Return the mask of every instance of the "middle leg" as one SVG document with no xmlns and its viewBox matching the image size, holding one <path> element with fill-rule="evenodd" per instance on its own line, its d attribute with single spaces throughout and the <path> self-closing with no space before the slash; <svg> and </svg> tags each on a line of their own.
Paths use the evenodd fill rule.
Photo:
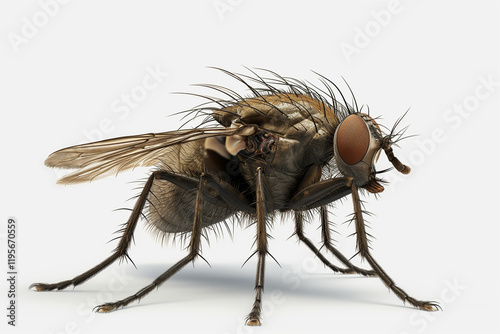
<svg viewBox="0 0 500 334">
<path fill-rule="evenodd" d="M 264 176 L 261 168 L 258 168 L 256 178 L 256 199 L 257 229 L 256 242 L 257 246 L 258 262 L 257 267 L 255 288 L 256 294 L 254 303 L 251 311 L 247 317 L 246 325 L 253 326 L 261 326 L 261 321 L 260 320 L 262 304 L 262 296 L 264 288 L 264 282 L 265 260 L 268 252 L 267 243 L 266 220 L 266 214 L 272 211 L 272 199 L 265 195 L 269 194 Z"/>
</svg>

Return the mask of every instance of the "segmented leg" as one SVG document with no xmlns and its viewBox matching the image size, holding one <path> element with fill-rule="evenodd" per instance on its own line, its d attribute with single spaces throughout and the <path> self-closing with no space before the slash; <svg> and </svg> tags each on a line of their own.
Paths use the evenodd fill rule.
<svg viewBox="0 0 500 334">
<path fill-rule="evenodd" d="M 304 234 L 303 229 L 303 215 L 301 211 L 295 211 L 295 232 L 300 241 L 306 244 L 313 253 L 328 267 L 335 272 L 342 273 L 346 274 L 355 273 L 355 271 L 351 269 L 340 268 L 334 265 L 327 260 L 324 256 Z"/>
<path fill-rule="evenodd" d="M 427 311 L 435 311 L 440 309 L 440 306 L 436 302 L 418 300 L 408 295 L 405 291 L 398 287 L 395 283 L 379 265 L 370 254 L 366 235 L 364 222 L 362 212 L 361 202 L 359 196 L 357 188 L 353 182 L 351 186 L 352 190 L 352 195 L 354 206 L 354 210 L 357 238 L 357 245 L 361 256 L 366 259 L 376 273 L 388 288 L 392 291 L 404 302 L 408 302 L 415 307 Z"/>
<path fill-rule="evenodd" d="M 272 211 L 272 202 L 267 193 L 265 180 L 261 168 L 257 169 L 256 184 L 256 198 L 257 228 L 257 233 L 256 238 L 258 261 L 257 267 L 255 288 L 256 294 L 255 301 L 252 309 L 247 318 L 246 324 L 250 326 L 261 326 L 260 316 L 261 314 L 262 298 L 264 283 L 265 260 L 268 252 L 267 245 L 266 220 L 265 219 L 267 213 Z"/>
<path fill-rule="evenodd" d="M 187 264 L 195 260 L 195 259 L 199 254 L 199 250 L 201 238 L 202 222 L 204 183 L 203 177 L 200 177 L 196 199 L 194 219 L 188 255 L 179 261 L 156 279 L 153 282 L 136 293 L 126 298 L 116 302 L 103 304 L 95 307 L 96 312 L 109 312 L 125 306 L 134 301 L 139 300 L 171 277 Z"/>
<path fill-rule="evenodd" d="M 351 193 L 350 185 L 352 181 L 352 178 L 342 177 L 320 181 L 321 173 L 321 167 L 312 165 L 307 172 L 297 192 L 293 197 L 291 201 L 291 209 L 296 210 L 296 233 L 300 240 L 304 242 L 320 259 L 323 263 L 336 272 L 345 273 L 357 273 L 366 276 L 374 276 L 375 272 L 362 269 L 355 266 L 342 254 L 332 246 L 328 223 L 327 212 L 325 205 L 335 201 Z M 327 260 L 303 233 L 302 228 L 302 215 L 299 211 L 320 207 L 320 213 L 322 228 L 323 245 L 349 269 L 344 269 L 333 265 Z"/>
<path fill-rule="evenodd" d="M 101 271 L 120 258 L 127 257 L 127 251 L 132 240 L 134 231 L 148 197 L 151 188 L 155 179 L 162 179 L 173 183 L 186 190 L 195 189 L 198 185 L 199 179 L 179 174 L 162 171 L 155 171 L 150 176 L 143 189 L 127 222 L 119 243 L 112 255 L 91 269 L 77 276 L 72 279 L 50 284 L 48 283 L 35 283 L 30 285 L 30 289 L 34 287 L 36 291 L 61 290 L 71 286 L 76 286 L 81 284 Z M 236 209 L 248 212 L 252 212 L 253 209 L 247 199 L 232 186 L 222 181 L 217 181 L 207 174 L 205 180 L 208 190 L 204 192 L 205 198 L 210 201 L 215 202 L 221 200 L 235 207 Z"/>
<path fill-rule="evenodd" d="M 358 267 L 354 265 L 341 253 L 335 248 L 332 244 L 328 220 L 328 211 L 326 207 L 322 206 L 320 211 L 321 223 L 321 230 L 323 242 L 324 246 L 338 259 L 348 268 L 351 270 L 349 273 L 357 273 L 366 276 L 376 276 L 376 272 L 372 270 L 366 270 Z"/>
<path fill-rule="evenodd" d="M 159 172 L 153 172 L 150 176 L 143 189 L 127 222 L 119 243 L 112 255 L 91 269 L 71 279 L 52 284 L 44 283 L 35 283 L 30 286 L 30 289 L 34 287 L 36 291 L 61 290 L 66 288 L 69 286 L 76 286 L 81 284 L 107 267 L 118 259 L 128 256 L 127 251 L 132 240 L 134 231 L 145 204 L 155 177 Z"/>
</svg>

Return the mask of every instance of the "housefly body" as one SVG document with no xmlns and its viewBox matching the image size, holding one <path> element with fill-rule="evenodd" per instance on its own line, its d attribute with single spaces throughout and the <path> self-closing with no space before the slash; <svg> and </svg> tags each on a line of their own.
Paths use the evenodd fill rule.
<svg viewBox="0 0 500 334">
<path fill-rule="evenodd" d="M 200 242 L 205 232 L 229 221 L 239 221 L 256 229 L 255 254 L 257 258 L 256 293 L 255 300 L 246 321 L 246 325 L 260 325 L 264 282 L 265 261 L 268 256 L 268 226 L 275 215 L 284 214 L 294 218 L 296 236 L 328 267 L 338 273 L 378 276 L 388 288 L 402 300 L 421 310 L 432 311 L 439 309 L 438 304 L 413 298 L 396 285 L 376 261 L 370 252 L 359 192 L 378 194 L 384 190 L 381 174 L 374 166 L 382 151 L 398 172 L 408 174 L 411 170 L 395 157 L 392 147 L 402 137 L 404 130 L 396 132 L 400 118 L 392 129 L 385 128 L 367 113 L 359 109 L 355 100 L 349 106 L 338 87 L 325 77 L 318 74 L 321 87 L 265 70 L 249 70 L 251 74 L 236 74 L 218 69 L 246 86 L 250 95 L 245 97 L 225 87 L 214 85 L 200 85 L 221 94 L 223 98 L 206 97 L 208 102 L 189 110 L 186 116 L 205 116 L 201 126 L 191 129 L 116 138 L 65 148 L 51 154 L 45 162 L 47 166 L 76 170 L 58 180 L 64 185 L 89 181 L 139 166 L 154 166 L 153 170 L 138 197 L 129 219 L 124 225 L 118 245 L 111 255 L 98 265 L 71 279 L 52 284 L 36 283 L 30 286 L 38 291 L 59 290 L 81 284 L 117 260 L 127 258 L 134 231 L 141 216 L 146 215 L 148 227 L 162 236 L 185 236 L 189 243 L 188 254 L 147 286 L 125 299 L 96 306 L 97 312 L 110 312 L 140 299 L 166 281 L 186 265 L 201 256 Z M 357 252 L 370 265 L 370 271 L 357 267 L 334 247 L 331 241 L 328 206 L 347 196 L 352 196 Z M 304 220 L 319 216 L 324 249 L 329 251 L 342 263 L 341 267 L 332 264 L 303 232 Z"/>
</svg>

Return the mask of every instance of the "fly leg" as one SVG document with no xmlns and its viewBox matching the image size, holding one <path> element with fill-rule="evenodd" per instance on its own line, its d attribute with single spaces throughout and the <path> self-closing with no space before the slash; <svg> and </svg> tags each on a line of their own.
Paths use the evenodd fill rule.
<svg viewBox="0 0 500 334">
<path fill-rule="evenodd" d="M 119 301 L 96 306 L 95 310 L 102 313 L 109 312 L 125 306 L 134 301 L 139 300 L 166 281 L 186 265 L 195 260 L 197 256 L 200 256 L 200 246 L 202 225 L 203 209 L 203 202 L 209 202 L 221 204 L 223 203 L 251 213 L 253 209 L 247 199 L 233 187 L 223 181 L 218 181 L 209 175 L 202 175 L 199 179 L 192 177 L 180 174 L 161 171 L 156 174 L 156 178 L 166 180 L 188 191 L 197 189 L 193 226 L 189 248 L 189 253 L 183 258 L 158 277 L 150 284 L 129 297 Z"/>
<path fill-rule="evenodd" d="M 118 245 L 112 255 L 94 267 L 72 279 L 51 284 L 47 283 L 35 283 L 29 286 L 37 291 L 61 290 L 71 286 L 76 286 L 81 284 L 101 271 L 120 258 L 128 257 L 127 251 L 132 240 L 134 231 L 155 179 L 163 179 L 171 182 L 187 190 L 198 188 L 199 179 L 178 174 L 161 171 L 155 171 L 149 177 L 137 201 L 129 219 L 126 224 Z M 232 186 L 221 181 L 217 181 L 207 174 L 204 178 L 208 189 L 204 190 L 206 198 L 210 201 L 219 203 L 222 201 L 240 210 L 248 212 L 252 212 L 253 209 L 246 198 Z M 207 192 L 211 195 L 210 197 Z"/>
<path fill-rule="evenodd" d="M 327 266 L 333 271 L 335 272 L 347 274 L 354 273 L 355 271 L 351 269 L 340 268 L 336 266 L 329 262 L 319 250 L 314 245 L 309 238 L 306 237 L 303 231 L 303 215 L 301 211 L 295 211 L 295 233 L 299 239 L 301 241 L 306 244 L 313 253 Z"/>
<path fill-rule="evenodd" d="M 305 179 L 309 179 L 299 190 L 293 197 L 291 201 L 291 209 L 295 210 L 296 220 L 296 233 L 299 239 L 303 242 L 319 257 L 322 262 L 335 272 L 346 273 L 358 273 L 365 276 L 371 276 L 375 275 L 375 271 L 368 271 L 355 266 L 342 254 L 332 246 L 328 224 L 327 211 L 325 205 L 340 199 L 351 193 L 350 183 L 352 182 L 352 178 L 342 177 L 319 181 L 319 177 L 314 177 L 314 170 L 311 168 L 307 173 Z M 321 207 L 320 213 L 321 217 L 323 242 L 326 248 L 332 252 L 348 269 L 339 268 L 330 263 L 319 251 L 304 234 L 302 228 L 302 211 Z M 315 173 L 320 175 L 320 170 Z"/>
<path fill-rule="evenodd" d="M 323 242 L 324 246 L 338 259 L 351 270 L 349 273 L 356 273 L 360 274 L 364 276 L 376 276 L 376 272 L 373 270 L 366 270 L 358 267 L 354 265 L 341 253 L 332 245 L 328 220 L 328 212 L 326 207 L 322 206 L 320 211 L 321 221 L 321 230 Z"/>
<path fill-rule="evenodd" d="M 262 297 L 264 286 L 264 282 L 265 260 L 268 253 L 267 244 L 266 221 L 266 214 L 272 211 L 272 199 L 268 191 L 267 185 L 261 168 L 257 168 L 256 185 L 256 200 L 257 230 L 256 242 L 257 246 L 256 252 L 258 256 L 258 262 L 257 267 L 255 288 L 256 294 L 252 310 L 247 317 L 246 325 L 253 326 L 261 326 L 260 317 L 261 313 Z"/>
<path fill-rule="evenodd" d="M 349 269 L 340 268 L 334 265 L 328 261 L 320 251 L 320 250 L 316 248 L 309 238 L 306 237 L 303 230 L 303 212 L 298 210 L 294 211 L 295 219 L 295 233 L 299 239 L 301 241 L 308 246 L 311 251 L 328 267 L 335 272 L 348 274 L 354 272 L 351 268 Z M 304 175 L 298 187 L 298 193 L 302 193 L 305 188 L 309 188 L 306 191 L 308 196 L 312 192 L 314 192 L 314 188 L 312 191 L 310 186 L 316 184 L 320 181 L 322 170 L 320 166 L 312 164 L 308 169 Z M 323 205 L 321 209 L 322 214 L 324 208 L 326 212 L 326 209 Z M 323 215 L 322 216 L 322 222 L 324 222 Z M 327 227 L 327 232 L 329 233 L 329 229 Z M 307 201 L 306 197 L 303 198 Z M 329 238 L 329 234 L 327 235 Z"/>
<path fill-rule="evenodd" d="M 120 258 L 128 257 L 127 251 L 132 240 L 134 231 L 148 197 L 152 185 L 156 175 L 161 172 L 153 172 L 146 183 L 137 201 L 129 219 L 126 224 L 119 243 L 112 255 L 94 267 L 72 279 L 51 284 L 45 283 L 35 283 L 29 286 L 33 288 L 37 291 L 60 290 L 67 288 L 69 286 L 76 286 L 81 284 L 101 271 Z"/>
<path fill-rule="evenodd" d="M 176 273 L 186 265 L 194 260 L 199 254 L 200 244 L 201 238 L 202 222 L 204 181 L 202 176 L 199 182 L 196 199 L 194 219 L 188 255 L 183 258 L 154 280 L 153 282 L 136 293 L 126 298 L 116 302 L 106 303 L 95 307 L 95 311 L 103 313 L 112 311 L 118 308 L 123 307 L 136 300 L 140 300 L 142 298 L 154 289 L 160 286 L 164 282 Z"/>
<path fill-rule="evenodd" d="M 351 186 L 352 192 L 352 196 L 354 204 L 354 214 L 356 227 L 357 241 L 357 245 L 360 255 L 367 260 L 370 265 L 387 287 L 391 290 L 404 302 L 408 302 L 415 307 L 427 311 L 435 311 L 440 309 L 440 306 L 434 302 L 418 300 L 408 295 L 405 291 L 398 287 L 395 283 L 379 265 L 370 254 L 365 229 L 364 220 L 363 220 L 361 203 L 357 189 L 357 188 L 353 182 Z"/>
</svg>

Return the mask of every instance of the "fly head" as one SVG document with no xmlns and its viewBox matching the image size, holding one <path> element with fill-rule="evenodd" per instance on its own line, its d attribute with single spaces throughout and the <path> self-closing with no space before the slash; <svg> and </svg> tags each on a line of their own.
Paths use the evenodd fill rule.
<svg viewBox="0 0 500 334">
<path fill-rule="evenodd" d="M 383 192 L 384 188 L 376 177 L 377 173 L 375 165 L 383 149 L 388 159 L 399 172 L 406 174 L 410 173 L 410 168 L 404 165 L 394 156 L 392 148 L 392 134 L 384 135 L 380 127 L 375 120 L 368 115 L 363 113 L 354 113 L 345 118 L 339 125 L 336 130 L 334 137 L 334 154 L 337 165 L 341 173 L 346 176 L 352 177 L 356 185 L 365 189 L 372 193 L 378 193 Z"/>
</svg>

